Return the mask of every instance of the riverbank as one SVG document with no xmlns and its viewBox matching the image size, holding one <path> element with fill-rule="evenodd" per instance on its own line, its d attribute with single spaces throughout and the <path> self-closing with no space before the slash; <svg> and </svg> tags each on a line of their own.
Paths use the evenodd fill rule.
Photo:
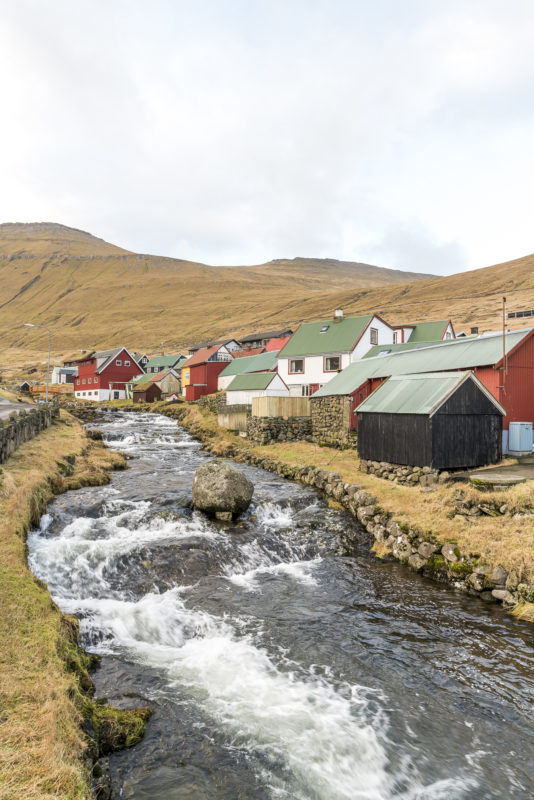
<svg viewBox="0 0 534 800">
<path fill-rule="evenodd" d="M 532 494 L 530 485 L 521 485 L 497 492 L 480 492 L 474 488 L 448 483 L 416 488 L 388 481 L 360 471 L 357 453 L 301 442 L 255 446 L 241 437 L 219 427 L 216 415 L 198 404 L 174 404 L 160 403 L 147 406 L 131 406 L 130 410 L 159 412 L 176 419 L 213 454 L 256 465 L 323 490 L 338 507 L 348 509 L 375 538 L 374 552 L 381 557 L 392 557 L 436 580 L 489 602 L 502 602 L 509 612 L 534 622 L 534 518 L 531 514 Z M 487 505 L 507 506 L 507 513 L 496 520 L 494 516 L 457 514 L 460 502 L 468 509 L 482 498 Z"/>
<path fill-rule="evenodd" d="M 59 419 L 33 439 L 21 445 L 0 469 L 0 544 L 2 555 L 0 582 L 0 795 L 1 800 L 63 798 L 87 800 L 98 786 L 106 792 L 97 758 L 107 751 L 139 741 L 149 710 L 120 711 L 93 700 L 94 691 L 88 671 L 94 661 L 78 647 L 78 622 L 63 615 L 53 602 L 45 586 L 32 575 L 27 566 L 26 533 L 37 525 L 49 501 L 55 496 L 70 489 L 109 483 L 111 470 L 126 468 L 124 457 L 105 448 L 101 442 L 90 440 L 76 419 L 62 411 Z"/>
</svg>

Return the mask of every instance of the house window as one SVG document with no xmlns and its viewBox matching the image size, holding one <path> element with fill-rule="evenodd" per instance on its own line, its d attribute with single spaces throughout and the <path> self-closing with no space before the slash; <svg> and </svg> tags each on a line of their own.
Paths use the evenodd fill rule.
<svg viewBox="0 0 534 800">
<path fill-rule="evenodd" d="M 116 359 L 116 366 L 122 366 L 122 360 L 118 359 L 117 361 Z"/>
<path fill-rule="evenodd" d="M 394 343 L 396 344 L 400 343 L 400 331 L 395 331 L 394 334 Z"/>
<path fill-rule="evenodd" d="M 92 379 L 90 376 L 88 379 L 88 384 L 91 384 L 92 383 Z"/>
<path fill-rule="evenodd" d="M 449 340 L 447 339 L 452 339 L 452 335 L 449 330 L 445 334 L 444 339 Z"/>
<path fill-rule="evenodd" d="M 297 359 L 295 360 L 289 360 L 289 374 L 302 374 L 304 371 L 304 359 Z"/>
<path fill-rule="evenodd" d="M 326 332 L 329 328 L 330 327 L 329 325 L 325 325 L 320 329 L 320 333 L 322 333 Z"/>
<path fill-rule="evenodd" d="M 324 371 L 339 371 L 341 368 L 341 360 L 340 356 L 332 356 L 328 357 L 325 357 L 324 362 Z"/>
<path fill-rule="evenodd" d="M 130 360 L 125 360 L 124 362 L 124 366 L 130 366 Z"/>
<path fill-rule="evenodd" d="M 94 377 L 94 383 L 97 384 L 98 382 L 98 377 L 96 377 L 98 376 Z"/>
<path fill-rule="evenodd" d="M 84 384 L 86 384 L 86 380 L 84 377 L 82 380 L 82 384 L 86 385 Z"/>
<path fill-rule="evenodd" d="M 301 392 L 302 396 L 308 397 L 310 393 L 309 390 L 309 385 L 303 385 L 301 388 Z"/>
<path fill-rule="evenodd" d="M 378 329 L 374 328 L 370 328 L 370 341 L 371 345 L 377 345 L 378 343 Z"/>
</svg>

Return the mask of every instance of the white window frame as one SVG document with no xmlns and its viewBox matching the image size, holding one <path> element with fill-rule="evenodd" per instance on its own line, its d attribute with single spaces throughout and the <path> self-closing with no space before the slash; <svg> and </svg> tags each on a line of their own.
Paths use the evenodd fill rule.
<svg viewBox="0 0 534 800">
<path fill-rule="evenodd" d="M 117 367 L 118 366 L 122 366 L 122 361 L 121 359 L 117 359 L 115 363 Z"/>
<path fill-rule="evenodd" d="M 379 332 L 377 328 L 370 327 L 370 341 L 371 345 L 377 345 L 378 343 L 378 338 Z"/>
<path fill-rule="evenodd" d="M 324 356 L 323 372 L 337 372 L 341 371 L 341 355 L 332 355 L 328 356 Z M 329 360 L 334 359 L 334 358 L 338 360 L 338 366 L 335 368 L 329 367 L 328 364 Z"/>
<path fill-rule="evenodd" d="M 305 370 L 305 359 L 298 358 L 296 359 L 289 359 L 288 366 L 288 374 L 295 375 L 300 375 L 304 374 Z M 302 369 L 298 370 L 292 369 L 293 365 L 300 362 L 302 365 Z"/>
<path fill-rule="evenodd" d="M 130 366 L 131 363 L 130 360 L 125 360 L 124 362 L 124 366 Z"/>
</svg>

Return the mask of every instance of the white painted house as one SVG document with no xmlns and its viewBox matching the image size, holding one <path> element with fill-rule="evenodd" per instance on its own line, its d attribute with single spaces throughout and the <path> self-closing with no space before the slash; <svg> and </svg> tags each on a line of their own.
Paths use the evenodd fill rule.
<svg viewBox="0 0 534 800">
<path fill-rule="evenodd" d="M 287 386 L 277 373 L 270 372 L 237 374 L 226 390 L 227 405 L 243 404 L 251 406 L 253 397 L 274 396 L 289 396 L 289 390 Z"/>
<path fill-rule="evenodd" d="M 393 344 L 394 328 L 376 315 L 369 315 L 351 318 L 344 317 L 342 310 L 337 309 L 333 318 L 321 321 L 301 324 L 297 330 L 278 354 L 278 373 L 288 387 L 291 396 L 310 396 L 352 362 L 361 359 L 374 345 Z"/>
</svg>

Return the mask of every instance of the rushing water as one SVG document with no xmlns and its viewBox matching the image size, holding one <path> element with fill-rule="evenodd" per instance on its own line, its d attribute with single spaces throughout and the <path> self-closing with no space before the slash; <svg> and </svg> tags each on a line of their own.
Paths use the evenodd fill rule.
<svg viewBox="0 0 534 800">
<path fill-rule="evenodd" d="M 60 608 L 80 618 L 82 644 L 103 657 L 94 678 L 99 694 L 124 707 L 149 703 L 156 709 L 141 745 L 111 757 L 114 797 L 141 800 L 274 799 L 303 800 L 440 800 L 534 798 L 534 724 L 532 716 L 534 657 L 533 627 L 504 615 L 501 610 L 450 592 L 396 565 L 374 560 L 363 532 L 346 513 L 329 510 L 315 492 L 255 468 L 240 466 L 255 484 L 254 502 L 242 521 L 233 525 L 214 523 L 189 508 L 192 477 L 206 456 L 194 440 L 165 417 L 115 413 L 100 426 L 110 446 L 135 456 L 128 471 L 114 474 L 111 486 L 78 490 L 56 499 L 29 540 L 31 569 L 46 582 Z M 361 543 L 350 556 L 341 554 L 340 533 L 349 526 Z"/>
</svg>

